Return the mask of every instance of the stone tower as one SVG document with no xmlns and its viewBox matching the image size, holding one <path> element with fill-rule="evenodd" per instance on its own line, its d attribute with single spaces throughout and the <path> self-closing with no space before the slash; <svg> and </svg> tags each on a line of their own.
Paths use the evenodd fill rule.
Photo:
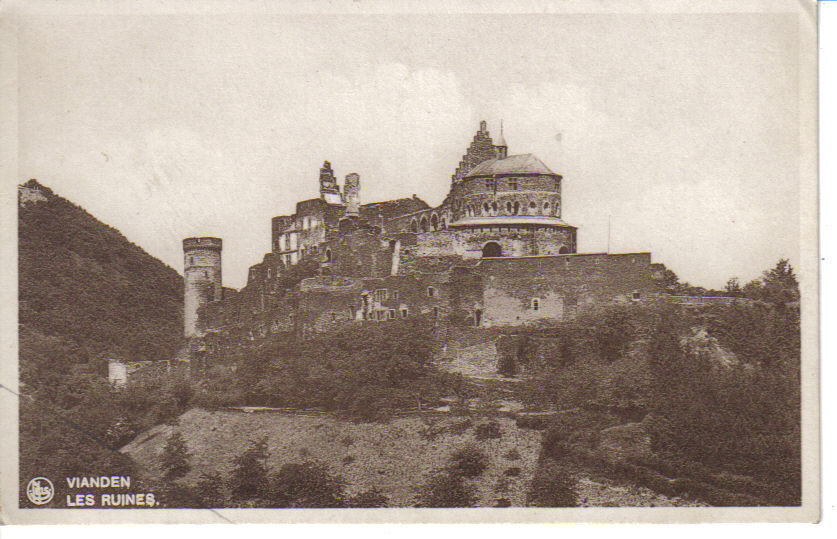
<svg viewBox="0 0 837 539">
<path fill-rule="evenodd" d="M 320 183 L 320 192 L 321 198 L 330 204 L 340 204 L 343 202 L 334 172 L 329 161 L 325 161 L 323 165 L 320 169 L 319 181 Z"/>
<path fill-rule="evenodd" d="M 222 278 L 221 261 L 222 239 L 213 237 L 195 237 L 183 239 L 184 261 L 184 334 L 186 338 L 201 336 L 197 326 L 198 316 L 198 308 L 210 302 L 222 299 Z"/>
<path fill-rule="evenodd" d="M 360 179 L 358 173 L 351 173 L 346 175 L 344 183 L 344 193 L 346 205 L 346 215 L 358 215 L 360 207 Z"/>
</svg>

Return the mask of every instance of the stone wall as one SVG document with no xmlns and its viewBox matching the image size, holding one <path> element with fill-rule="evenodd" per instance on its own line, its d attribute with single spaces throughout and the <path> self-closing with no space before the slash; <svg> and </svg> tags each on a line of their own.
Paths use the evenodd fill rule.
<svg viewBox="0 0 837 539">
<path fill-rule="evenodd" d="M 613 255 L 595 254 L 483 259 L 474 271 L 484 277 L 484 324 L 490 326 L 522 325 L 542 321 L 558 321 L 575 316 L 577 312 L 596 305 L 637 301 L 656 296 L 657 290 L 651 277 L 649 252 Z"/>
</svg>

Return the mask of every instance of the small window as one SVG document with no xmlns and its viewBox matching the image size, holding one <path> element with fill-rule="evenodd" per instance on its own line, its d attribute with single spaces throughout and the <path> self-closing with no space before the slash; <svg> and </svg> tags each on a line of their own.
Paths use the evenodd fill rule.
<svg viewBox="0 0 837 539">
<path fill-rule="evenodd" d="M 494 190 L 496 184 L 494 178 L 486 178 L 485 181 L 485 185 L 486 189 L 490 190 Z"/>
<path fill-rule="evenodd" d="M 531 304 L 532 308 L 532 310 L 537 311 L 539 310 L 540 306 L 540 302 L 539 298 L 532 298 Z"/>
<path fill-rule="evenodd" d="M 519 213 L 520 204 L 516 201 L 513 206 L 513 214 L 516 215 Z"/>
<path fill-rule="evenodd" d="M 545 201 L 547 202 L 544 202 L 543 207 L 544 211 L 548 211 L 550 207 L 550 205 L 549 201 Z"/>
<path fill-rule="evenodd" d="M 509 188 L 509 189 L 514 191 L 518 190 L 518 182 L 517 178 L 512 178 L 508 180 Z"/>
<path fill-rule="evenodd" d="M 484 214 L 487 215 L 490 213 L 490 207 L 488 203 L 487 202 L 483 204 Z"/>
<path fill-rule="evenodd" d="M 439 308 L 434 306 L 432 311 L 432 315 L 434 319 L 437 318 L 439 318 Z"/>
<path fill-rule="evenodd" d="M 392 320 L 396 318 L 396 310 L 394 309 L 390 309 L 388 312 L 388 319 Z"/>
<path fill-rule="evenodd" d="M 408 309 L 406 308 L 401 308 L 401 317 L 402 319 L 406 319 L 408 316 Z"/>
<path fill-rule="evenodd" d="M 189 265 L 193 265 L 194 264 L 194 260 L 193 257 L 190 256 L 189 259 Z"/>
<path fill-rule="evenodd" d="M 512 204 L 511 202 L 507 202 L 506 205 L 507 214 L 512 214 Z"/>
<path fill-rule="evenodd" d="M 427 288 L 427 296 L 430 297 L 436 297 L 436 289 L 432 286 Z"/>
<path fill-rule="evenodd" d="M 390 297 L 394 300 L 398 300 L 399 298 L 399 294 L 398 290 L 393 290 L 390 295 Z"/>
<path fill-rule="evenodd" d="M 337 319 L 337 313 L 335 312 L 331 312 L 330 315 L 332 321 L 336 321 Z"/>
<path fill-rule="evenodd" d="M 532 200 L 529 204 L 529 208 L 531 209 L 535 209 L 536 207 L 536 203 L 533 201 Z"/>
<path fill-rule="evenodd" d="M 374 299 L 379 302 L 384 301 L 388 299 L 388 290 L 386 289 L 376 289 L 374 293 Z"/>
<path fill-rule="evenodd" d="M 641 298 L 640 291 L 638 290 L 633 290 L 632 293 L 632 300 L 635 301 L 639 301 Z"/>
<path fill-rule="evenodd" d="M 333 257 L 331 249 L 327 248 L 325 252 L 325 258 L 327 263 L 331 263 L 333 259 Z"/>
<path fill-rule="evenodd" d="M 494 214 L 497 214 L 498 210 L 498 204 L 496 201 L 492 203 L 492 209 Z"/>
<path fill-rule="evenodd" d="M 268 268 L 267 271 L 267 277 L 269 280 L 272 276 L 272 272 L 271 268 Z"/>
</svg>

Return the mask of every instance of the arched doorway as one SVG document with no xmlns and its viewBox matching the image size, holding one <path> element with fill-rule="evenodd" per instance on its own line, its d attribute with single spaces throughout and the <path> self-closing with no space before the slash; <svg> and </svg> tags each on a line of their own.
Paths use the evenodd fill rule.
<svg viewBox="0 0 837 539">
<path fill-rule="evenodd" d="M 561 247 L 559 250 L 559 254 L 568 254 L 570 253 L 569 249 L 565 246 L 561 246 Z"/>
<path fill-rule="evenodd" d="M 482 257 L 502 257 L 502 248 L 498 243 L 494 242 L 489 242 L 484 245 L 482 252 Z"/>
<path fill-rule="evenodd" d="M 423 233 L 428 231 L 428 222 L 426 217 L 422 217 L 420 223 L 420 231 Z"/>
</svg>

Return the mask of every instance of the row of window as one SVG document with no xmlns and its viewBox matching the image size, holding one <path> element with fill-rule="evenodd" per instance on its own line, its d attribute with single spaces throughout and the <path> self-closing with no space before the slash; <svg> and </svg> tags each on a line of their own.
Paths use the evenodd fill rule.
<svg viewBox="0 0 837 539">
<path fill-rule="evenodd" d="M 485 216 L 496 216 L 501 214 L 501 210 L 505 209 L 505 215 L 519 215 L 522 208 L 520 201 L 507 201 L 503 207 L 496 201 L 490 203 L 484 202 L 481 207 L 478 205 L 467 204 L 464 209 L 466 217 L 472 217 L 480 215 Z M 540 204 L 535 201 L 529 201 L 527 205 L 529 210 L 527 215 L 553 215 L 557 213 L 558 208 L 558 204 L 551 204 L 548 200 Z M 539 213 L 536 212 L 541 209 Z"/>
<path fill-rule="evenodd" d="M 362 311 L 362 320 L 372 320 L 376 321 L 393 320 L 400 316 L 401 319 L 405 319 L 409 317 L 409 309 L 406 307 L 402 307 L 397 310 L 392 308 L 384 310 L 378 310 L 370 312 Z M 348 310 L 350 319 L 354 320 L 356 312 L 354 306 L 350 306 Z M 438 318 L 440 314 L 440 311 L 438 307 L 433 307 L 431 313 L 434 318 Z M 336 312 L 330 312 L 331 321 L 338 321 L 338 316 Z"/>
<path fill-rule="evenodd" d="M 490 191 L 502 190 L 502 183 L 495 178 L 485 178 L 485 188 Z M 517 191 L 519 188 L 519 178 L 508 178 L 506 181 L 507 190 L 512 191 Z M 560 179 L 554 179 L 554 188 L 556 191 L 560 190 Z"/>
<path fill-rule="evenodd" d="M 374 289 L 372 296 L 374 301 L 379 302 L 390 300 L 399 301 L 399 291 L 395 289 L 391 290 L 386 288 Z M 427 297 L 437 297 L 437 289 L 430 285 L 426 290 Z M 368 294 L 362 294 L 361 298 L 364 306 L 368 306 Z"/>
</svg>

